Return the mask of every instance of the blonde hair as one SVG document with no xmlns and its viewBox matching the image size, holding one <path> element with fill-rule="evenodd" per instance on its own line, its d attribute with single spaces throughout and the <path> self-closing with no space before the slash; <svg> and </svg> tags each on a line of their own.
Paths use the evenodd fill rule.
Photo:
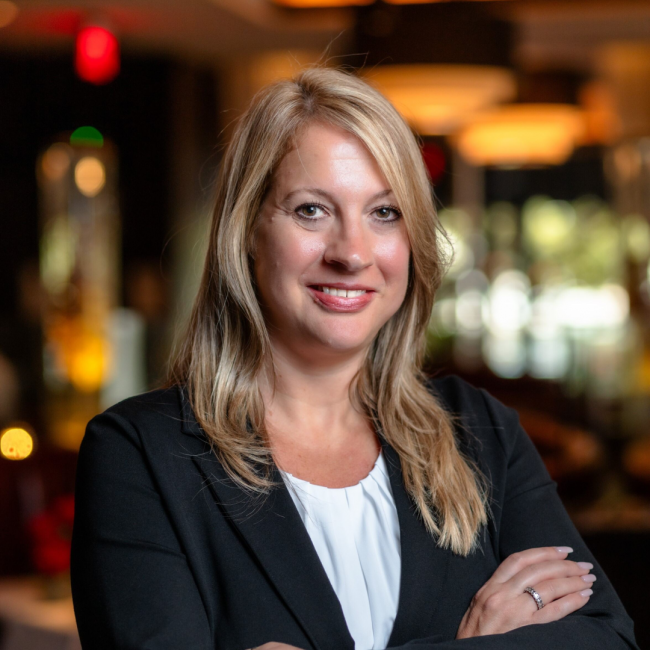
<svg viewBox="0 0 650 650">
<path fill-rule="evenodd" d="M 302 70 L 291 80 L 280 81 L 261 89 L 239 121 L 223 157 L 217 182 L 216 200 L 204 270 L 187 329 L 169 373 L 169 383 L 184 384 L 196 416 L 226 472 L 241 487 L 256 493 L 268 493 L 274 485 L 271 479 L 273 460 L 264 425 L 264 405 L 256 381 L 272 348 L 254 286 L 251 255 L 256 218 L 276 168 L 304 126 L 314 121 L 335 125 L 358 137 L 372 153 L 398 201 L 412 246 L 408 286 L 403 305 L 378 332 L 350 389 L 351 400 L 360 405 L 379 433 L 399 454 L 405 486 L 425 525 L 440 546 L 465 556 L 475 548 L 480 527 L 487 523 L 486 489 L 480 472 L 458 449 L 452 418 L 427 388 L 423 374 L 424 338 L 435 295 L 447 267 L 441 244 L 444 233 L 437 218 L 430 183 L 415 136 L 388 100 L 360 78 L 340 70 L 317 66 Z"/>
</svg>

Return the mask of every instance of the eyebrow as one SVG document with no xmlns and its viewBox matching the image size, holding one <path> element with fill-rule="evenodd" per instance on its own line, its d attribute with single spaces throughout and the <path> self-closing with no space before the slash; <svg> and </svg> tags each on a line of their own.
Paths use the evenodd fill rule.
<svg viewBox="0 0 650 650">
<path fill-rule="evenodd" d="M 288 200 L 297 194 L 303 192 L 315 194 L 324 198 L 335 204 L 336 201 L 332 194 L 320 188 L 308 188 L 301 188 L 291 191 L 285 196 L 284 201 Z M 377 193 L 370 197 L 370 202 L 393 193 L 392 189 L 388 188 Z"/>
</svg>

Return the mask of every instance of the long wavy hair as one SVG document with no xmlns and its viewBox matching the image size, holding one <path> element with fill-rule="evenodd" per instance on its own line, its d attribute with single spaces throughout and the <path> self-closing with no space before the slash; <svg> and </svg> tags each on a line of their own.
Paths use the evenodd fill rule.
<svg viewBox="0 0 650 650">
<path fill-rule="evenodd" d="M 281 80 L 260 90 L 239 120 L 224 154 L 216 185 L 216 199 L 202 279 L 184 336 L 179 340 L 166 383 L 183 385 L 198 420 L 229 477 L 243 488 L 254 493 L 268 493 L 276 484 L 272 481 L 273 457 L 265 426 L 265 409 L 257 381 L 271 352 L 269 336 L 255 288 L 252 257 L 256 220 L 276 168 L 306 125 L 314 121 L 338 126 L 360 139 L 372 154 L 397 198 L 412 246 L 408 285 L 403 304 L 378 332 L 349 390 L 354 404 L 359 404 L 375 428 L 399 454 L 405 487 L 426 527 L 439 545 L 463 556 L 475 549 L 480 528 L 488 521 L 485 480 L 476 466 L 459 452 L 453 419 L 427 387 L 423 369 L 426 331 L 435 295 L 447 268 L 443 230 L 438 220 L 430 183 L 417 140 L 399 113 L 377 90 L 351 73 L 318 65 L 301 71 L 293 79 Z"/>
</svg>

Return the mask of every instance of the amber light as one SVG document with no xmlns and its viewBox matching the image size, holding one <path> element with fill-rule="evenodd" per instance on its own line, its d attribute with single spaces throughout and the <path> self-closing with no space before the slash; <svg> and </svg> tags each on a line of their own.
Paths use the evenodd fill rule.
<svg viewBox="0 0 650 650">
<path fill-rule="evenodd" d="M 491 66 L 413 64 L 409 65 L 389 65 L 376 67 L 364 75 L 365 79 L 383 93 L 421 135 L 446 135 L 451 133 L 478 113 L 513 98 L 516 92 L 515 76 L 509 70 Z"/>
<path fill-rule="evenodd" d="M 583 113 L 576 107 L 571 105 L 549 104 L 514 104 L 497 109 L 481 116 L 461 130 L 457 137 L 456 142 L 461 154 L 471 163 L 482 166 L 557 165 L 566 161 L 572 153 L 576 144 L 583 136 L 585 127 Z"/>
<path fill-rule="evenodd" d="M 8 0 L 0 0 L 0 28 L 6 27 L 13 22 L 18 14 L 19 10 L 15 2 L 12 2 Z"/>
<path fill-rule="evenodd" d="M 332 8 L 352 6 L 361 6 L 373 4 L 376 0 L 274 0 L 274 3 L 281 6 L 293 8 Z"/>
<path fill-rule="evenodd" d="M 23 427 L 10 427 L 0 432 L 0 452 L 3 457 L 10 460 L 22 460 L 30 456 L 34 447 L 34 443 L 32 435 Z"/>
<path fill-rule="evenodd" d="M 458 0 L 384 0 L 390 4 L 395 4 L 399 5 L 406 4 L 435 4 L 448 3 L 453 2 Z M 492 0 L 460 0 L 463 1 L 494 1 Z M 515 1 L 513 0 L 500 0 L 503 1 Z"/>
<path fill-rule="evenodd" d="M 274 4 L 295 8 L 319 8 L 336 7 L 357 6 L 373 4 L 376 0 L 274 0 Z M 391 4 L 432 4 L 457 2 L 458 0 L 384 0 Z M 459 0 L 461 1 L 495 1 L 493 0 Z M 514 1 L 512 0 L 500 0 L 503 1 Z"/>
</svg>

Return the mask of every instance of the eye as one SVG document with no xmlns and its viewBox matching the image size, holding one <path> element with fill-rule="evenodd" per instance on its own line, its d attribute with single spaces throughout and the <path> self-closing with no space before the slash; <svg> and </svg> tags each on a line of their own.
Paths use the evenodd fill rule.
<svg viewBox="0 0 650 650">
<path fill-rule="evenodd" d="M 322 205 L 314 203 L 310 203 L 306 204 L 303 204 L 296 208 L 295 212 L 301 217 L 307 219 L 315 219 L 319 217 L 318 211 L 321 210 L 321 211 L 325 209 Z"/>
<path fill-rule="evenodd" d="M 374 211 L 377 215 L 380 221 L 387 222 L 395 221 L 402 217 L 401 213 L 397 207 L 391 205 L 387 205 L 378 208 Z"/>
</svg>

